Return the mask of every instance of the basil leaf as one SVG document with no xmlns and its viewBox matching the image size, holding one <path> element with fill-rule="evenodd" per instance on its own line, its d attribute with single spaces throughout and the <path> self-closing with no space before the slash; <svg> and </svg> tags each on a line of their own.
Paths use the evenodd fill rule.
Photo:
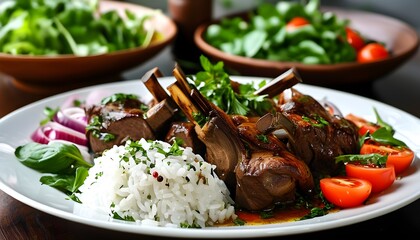
<svg viewBox="0 0 420 240">
<path fill-rule="evenodd" d="M 75 177 L 71 175 L 56 175 L 52 176 L 43 176 L 39 179 L 41 183 L 57 189 L 58 190 L 62 192 L 67 193 L 71 192 L 73 187 Z"/>
<path fill-rule="evenodd" d="M 88 175 L 88 169 L 84 167 L 78 167 L 76 170 L 75 175 L 57 174 L 58 175 L 48 176 L 43 176 L 39 179 L 41 183 L 57 189 L 58 190 L 64 193 L 70 197 L 73 201 L 80 202 L 78 198 L 74 195 L 78 191 L 79 187 L 83 184 Z"/>
<path fill-rule="evenodd" d="M 23 164 L 29 167 L 42 173 L 71 173 L 75 171 L 76 167 L 80 166 L 91 167 L 91 164 L 85 161 L 82 155 L 79 150 L 75 145 L 71 144 L 66 144 L 55 142 L 48 144 L 43 144 L 32 142 L 27 144 L 17 147 L 15 151 L 15 155 L 19 160 Z"/>
<path fill-rule="evenodd" d="M 80 186 L 82 186 L 84 182 L 88 175 L 88 168 L 84 167 L 78 167 L 76 170 L 74 181 L 71 190 L 71 192 L 74 193 L 78 190 Z"/>
</svg>

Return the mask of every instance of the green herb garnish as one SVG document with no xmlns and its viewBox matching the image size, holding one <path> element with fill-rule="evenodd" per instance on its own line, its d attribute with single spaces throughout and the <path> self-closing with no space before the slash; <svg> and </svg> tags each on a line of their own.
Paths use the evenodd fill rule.
<svg viewBox="0 0 420 240">
<path fill-rule="evenodd" d="M 111 141 L 115 139 L 115 135 L 109 133 L 105 133 L 101 132 L 102 124 L 102 118 L 99 116 L 93 116 L 90 120 L 89 124 L 86 127 L 86 131 L 91 131 L 93 137 L 95 137 L 103 141 L 107 142 Z"/>
<path fill-rule="evenodd" d="M 192 81 L 200 92 L 209 100 L 228 114 L 248 115 L 253 114 L 261 115 L 267 112 L 272 106 L 269 100 L 263 95 L 255 95 L 254 93 L 256 89 L 251 83 L 247 84 L 241 84 L 236 91 L 233 89 L 229 75 L 224 71 L 224 63 L 220 61 L 213 65 L 209 60 L 209 59 L 202 55 L 199 59 L 204 70 L 197 73 Z"/>
<path fill-rule="evenodd" d="M 116 93 L 112 95 L 105 98 L 101 100 L 101 104 L 105 105 L 109 103 L 123 103 L 128 100 L 138 100 L 139 98 L 138 96 L 133 94 Z"/>
</svg>

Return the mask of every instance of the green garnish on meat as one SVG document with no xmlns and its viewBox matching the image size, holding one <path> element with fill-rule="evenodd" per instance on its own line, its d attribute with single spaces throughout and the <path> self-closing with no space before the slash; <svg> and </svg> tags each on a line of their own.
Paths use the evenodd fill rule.
<svg viewBox="0 0 420 240">
<path fill-rule="evenodd" d="M 224 71 L 224 63 L 220 61 L 213 65 L 208 58 L 202 55 L 200 57 L 200 61 L 204 71 L 198 72 L 193 78 L 193 83 L 206 98 L 228 114 L 249 115 L 260 115 L 266 113 L 272 106 L 272 105 L 265 95 L 256 95 L 253 93 L 257 90 L 252 83 L 246 84 L 240 84 L 237 93 L 232 86 L 230 76 Z M 264 80 L 261 84 L 265 84 Z"/>
</svg>

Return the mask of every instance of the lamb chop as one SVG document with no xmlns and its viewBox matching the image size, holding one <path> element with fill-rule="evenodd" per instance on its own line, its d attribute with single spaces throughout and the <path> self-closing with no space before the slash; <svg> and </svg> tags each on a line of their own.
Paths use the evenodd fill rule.
<svg viewBox="0 0 420 240">
<path fill-rule="evenodd" d="M 244 158 L 238 165 L 236 169 L 237 184 L 236 193 L 236 203 L 245 208 L 254 210 L 265 209 L 265 210 L 273 208 L 276 203 L 289 203 L 295 200 L 297 190 L 306 195 L 310 195 L 313 193 L 314 183 L 310 169 L 303 161 L 294 155 L 287 149 L 286 145 L 272 134 L 263 135 L 257 128 L 255 122 L 242 123 L 238 126 L 239 134 L 242 140 L 248 147 L 250 153 L 249 157 Z"/>
<path fill-rule="evenodd" d="M 95 154 L 101 154 L 105 149 L 109 149 L 115 145 L 120 145 L 129 139 L 136 140 L 143 138 L 151 140 L 162 139 L 169 129 L 169 124 L 175 117 L 178 112 L 178 107 L 172 100 L 166 92 L 157 81 L 157 77 L 161 75 L 159 69 L 155 68 L 146 73 L 143 77 L 142 81 L 152 94 L 155 97 L 151 103 L 144 103 L 139 100 L 137 96 L 128 94 L 117 94 L 110 96 L 106 102 L 85 109 L 89 124 L 87 134 L 90 147 Z"/>
<path fill-rule="evenodd" d="M 110 99 L 113 97 L 119 96 L 118 100 L 115 99 L 99 105 L 92 106 L 85 110 L 89 125 L 88 125 L 86 134 L 88 139 L 91 150 L 96 154 L 100 154 L 105 150 L 117 145 L 123 144 L 127 139 L 137 140 L 141 138 L 151 139 L 154 140 L 155 136 L 154 131 L 143 117 L 144 113 L 141 106 L 145 104 L 133 96 L 121 94 L 111 96 Z"/>
<path fill-rule="evenodd" d="M 141 79 L 142 82 L 153 96 L 153 98 L 150 104 L 152 107 L 147 113 L 147 120 L 150 126 L 159 134 L 158 138 L 172 144 L 176 141 L 182 147 L 191 147 L 196 154 L 203 154 L 205 151 L 205 146 L 198 138 L 194 128 L 194 124 L 185 120 L 180 111 L 177 105 L 158 81 L 158 77 L 162 77 L 163 75 L 157 67 L 145 73 Z"/>
<path fill-rule="evenodd" d="M 233 121 L 233 118 L 202 96 L 194 86 L 189 85 L 187 80 L 181 69 L 177 65 L 173 71 L 177 81 L 168 87 L 172 97 L 185 114 L 190 122 L 194 123 L 198 137 L 206 146 L 205 160 L 217 166 L 215 172 L 227 185 L 239 207 L 254 211 L 271 209 L 277 203 L 293 201 L 297 189 L 302 189 L 304 194 L 312 191 L 314 185 L 311 173 L 305 163 L 289 153 L 286 147 L 279 144 L 272 149 L 264 149 L 253 143 L 252 149 L 249 144 L 250 138 L 243 140 L 236 124 L 241 121 Z M 252 129 L 256 130 L 255 121 Z M 251 136 L 257 136 L 253 132 Z"/>
<path fill-rule="evenodd" d="M 172 98 L 178 105 L 184 113 L 189 121 L 195 125 L 195 130 L 200 141 L 204 143 L 206 148 L 205 157 L 206 161 L 217 166 L 216 173 L 220 179 L 224 181 L 230 190 L 234 192 L 236 185 L 235 175 L 234 170 L 237 164 L 241 160 L 244 147 L 235 131 L 235 127 L 231 119 L 219 108 L 203 97 L 197 89 L 189 84 L 185 75 L 177 64 L 173 70 L 173 74 L 177 80 L 174 84 L 167 86 Z"/>
<path fill-rule="evenodd" d="M 343 163 L 335 163 L 335 157 L 344 154 L 353 154 L 359 152 L 359 137 L 357 132 L 357 128 L 353 123 L 338 115 L 333 115 L 323 106 L 311 96 L 304 94 L 293 88 L 280 94 L 279 99 L 279 105 L 280 111 L 273 114 L 270 113 L 260 119 L 257 125 L 259 130 L 265 133 L 271 132 L 275 130 L 282 129 L 286 131 L 284 135 L 288 140 L 288 146 L 291 152 L 304 161 L 310 168 L 312 173 L 320 176 L 325 175 L 338 175 L 343 169 Z"/>
</svg>

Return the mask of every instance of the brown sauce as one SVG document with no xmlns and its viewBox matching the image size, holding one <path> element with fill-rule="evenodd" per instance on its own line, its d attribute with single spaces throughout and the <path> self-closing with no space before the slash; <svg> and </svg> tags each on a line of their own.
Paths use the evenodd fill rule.
<svg viewBox="0 0 420 240">
<path fill-rule="evenodd" d="M 325 206 L 322 202 L 314 200 L 315 201 L 311 202 L 312 206 L 311 208 L 297 207 L 294 205 L 289 205 L 278 207 L 271 211 L 267 212 L 252 212 L 240 209 L 236 210 L 237 220 L 239 219 L 243 224 L 244 226 L 257 225 L 275 224 L 289 222 L 299 221 L 306 217 L 310 215 L 311 209 L 316 207 L 321 208 Z M 237 221 L 230 220 L 224 223 L 218 224 L 215 226 L 238 226 Z M 338 207 L 333 209 L 325 210 L 325 214 L 339 211 Z"/>
</svg>

